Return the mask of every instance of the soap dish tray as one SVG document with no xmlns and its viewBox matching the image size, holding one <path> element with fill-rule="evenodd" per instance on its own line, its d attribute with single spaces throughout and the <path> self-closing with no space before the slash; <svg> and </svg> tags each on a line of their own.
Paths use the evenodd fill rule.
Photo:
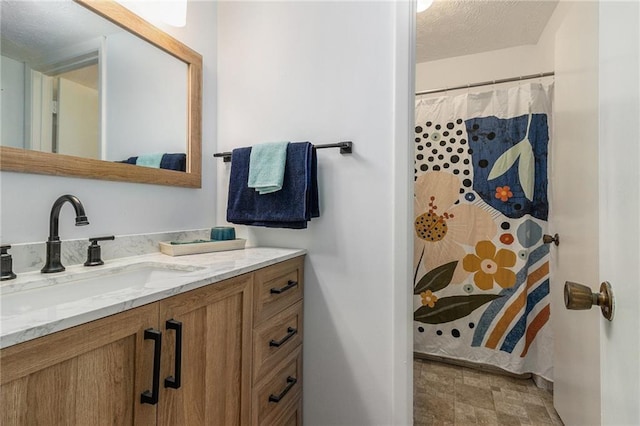
<svg viewBox="0 0 640 426">
<path fill-rule="evenodd" d="M 161 252 L 167 255 L 176 256 L 223 251 L 244 249 L 246 243 L 245 239 L 238 238 L 233 240 L 213 240 L 204 242 L 200 242 L 173 244 L 169 242 L 159 242 Z"/>
</svg>

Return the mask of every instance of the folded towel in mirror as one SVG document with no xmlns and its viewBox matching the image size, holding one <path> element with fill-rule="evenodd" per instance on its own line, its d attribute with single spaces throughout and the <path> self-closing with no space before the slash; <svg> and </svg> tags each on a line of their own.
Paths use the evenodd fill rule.
<svg viewBox="0 0 640 426">
<path fill-rule="evenodd" d="M 186 172 L 186 153 L 166 153 L 164 154 L 160 154 L 161 156 L 159 168 L 164 169 Z M 143 164 L 138 164 L 138 156 L 134 156 L 127 159 L 128 160 L 117 161 L 123 163 L 135 165 L 145 165 Z M 155 165 L 155 161 L 157 161 L 156 154 L 152 154 L 153 157 L 151 159 Z M 156 167 L 154 164 L 147 167 Z M 148 161 L 143 159 L 142 161 Z"/>
<path fill-rule="evenodd" d="M 250 155 L 248 182 L 248 187 L 253 188 L 260 194 L 269 194 L 281 190 L 283 184 L 287 152 L 287 146 L 289 142 L 271 142 L 253 145 Z"/>
<path fill-rule="evenodd" d="M 158 154 L 147 154 L 139 155 L 136 161 L 136 165 L 140 166 L 156 168 L 159 168 L 164 154 L 160 153 Z"/>
<path fill-rule="evenodd" d="M 161 157 L 160 168 L 165 169 L 179 171 L 186 171 L 186 153 L 166 153 Z"/>
</svg>

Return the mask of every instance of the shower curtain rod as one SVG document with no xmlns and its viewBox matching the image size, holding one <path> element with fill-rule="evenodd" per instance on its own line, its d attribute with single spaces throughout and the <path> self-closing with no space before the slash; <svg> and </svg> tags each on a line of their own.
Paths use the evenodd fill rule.
<svg viewBox="0 0 640 426">
<path fill-rule="evenodd" d="M 555 73 L 553 72 L 547 72 L 516 77 L 494 80 L 458 86 L 446 88 L 434 89 L 424 91 L 420 92 L 416 92 L 415 96 L 437 93 L 461 89 L 464 89 L 489 85 L 511 82 L 554 76 Z"/>
</svg>

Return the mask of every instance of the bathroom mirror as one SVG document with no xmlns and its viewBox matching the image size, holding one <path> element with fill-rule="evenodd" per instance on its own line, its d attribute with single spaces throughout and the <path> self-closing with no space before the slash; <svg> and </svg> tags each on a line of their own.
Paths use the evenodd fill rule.
<svg viewBox="0 0 640 426">
<path fill-rule="evenodd" d="M 0 150 L 0 170 L 190 187 L 201 187 L 201 109 L 202 57 L 197 53 L 112 0 L 69 0 L 52 2 L 2 0 L 2 20 L 11 19 L 11 24 L 2 26 L 2 134 Z"/>
</svg>

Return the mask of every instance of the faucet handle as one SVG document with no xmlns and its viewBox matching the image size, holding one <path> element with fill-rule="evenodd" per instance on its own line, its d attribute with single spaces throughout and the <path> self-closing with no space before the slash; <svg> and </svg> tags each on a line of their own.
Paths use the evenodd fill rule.
<svg viewBox="0 0 640 426">
<path fill-rule="evenodd" d="M 11 245 L 1 245 L 0 248 L 1 275 L 0 280 L 4 281 L 16 278 L 16 274 L 12 270 L 12 256 L 7 252 L 11 247 Z"/>
<path fill-rule="evenodd" d="M 101 241 L 114 240 L 115 238 L 115 236 L 111 235 L 113 236 L 97 237 L 89 238 L 89 241 L 97 245 L 97 242 Z"/>
<path fill-rule="evenodd" d="M 87 259 L 83 266 L 96 266 L 104 264 L 104 262 L 101 258 L 101 248 L 98 242 L 101 241 L 114 240 L 116 236 L 106 236 L 104 237 L 98 237 L 88 238 L 91 243 L 88 247 L 87 254 Z"/>
</svg>

